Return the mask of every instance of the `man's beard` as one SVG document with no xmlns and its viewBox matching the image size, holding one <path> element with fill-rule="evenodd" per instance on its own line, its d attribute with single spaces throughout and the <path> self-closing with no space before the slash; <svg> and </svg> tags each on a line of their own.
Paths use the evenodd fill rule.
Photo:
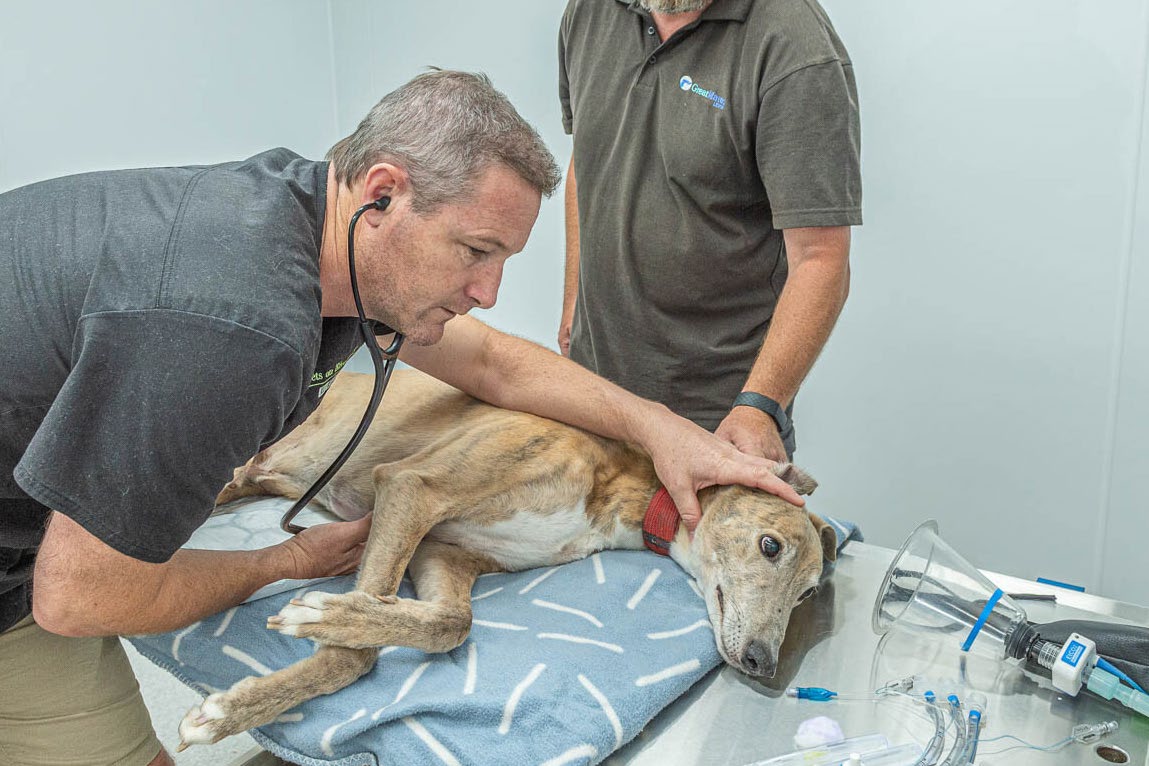
<svg viewBox="0 0 1149 766">
<path fill-rule="evenodd" d="M 650 12 L 670 15 L 701 11 L 711 4 L 712 0 L 639 0 L 640 6 Z"/>
</svg>

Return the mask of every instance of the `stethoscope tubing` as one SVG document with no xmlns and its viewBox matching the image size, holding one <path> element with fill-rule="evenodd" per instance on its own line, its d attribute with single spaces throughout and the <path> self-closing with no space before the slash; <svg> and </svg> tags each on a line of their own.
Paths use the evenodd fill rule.
<svg viewBox="0 0 1149 766">
<path fill-rule="evenodd" d="M 386 349 L 380 349 L 376 339 L 373 327 L 366 317 L 358 287 L 354 256 L 354 231 L 359 218 L 368 210 L 385 210 L 391 201 L 389 197 L 382 198 L 362 206 L 351 217 L 348 229 L 348 262 L 350 282 L 359 320 L 359 330 L 374 366 L 374 376 L 372 396 L 356 431 L 341 452 L 327 469 L 281 518 L 280 525 L 284 532 L 297 534 L 307 528 L 293 523 L 294 518 L 306 507 L 342 467 L 361 441 L 372 423 L 397 361 L 405 336 L 397 331 Z"/>
</svg>

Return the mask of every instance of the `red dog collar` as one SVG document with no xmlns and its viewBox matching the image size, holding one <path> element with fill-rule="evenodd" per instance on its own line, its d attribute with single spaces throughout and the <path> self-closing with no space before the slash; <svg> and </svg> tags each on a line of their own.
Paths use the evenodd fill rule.
<svg viewBox="0 0 1149 766">
<path fill-rule="evenodd" d="M 668 556 L 671 543 L 675 539 L 680 521 L 680 516 L 674 502 L 665 488 L 660 488 L 653 497 L 646 511 L 643 522 L 643 539 L 646 547 L 652 551 L 664 556 Z"/>
</svg>

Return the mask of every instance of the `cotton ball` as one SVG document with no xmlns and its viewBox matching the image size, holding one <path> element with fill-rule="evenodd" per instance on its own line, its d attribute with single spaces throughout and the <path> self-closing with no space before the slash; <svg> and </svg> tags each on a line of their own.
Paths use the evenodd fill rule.
<svg viewBox="0 0 1149 766">
<path fill-rule="evenodd" d="M 844 736 L 841 726 L 835 720 L 825 716 L 820 716 L 803 721 L 800 725 L 794 739 L 794 744 L 796 748 L 800 749 L 818 746 L 842 741 Z"/>
</svg>

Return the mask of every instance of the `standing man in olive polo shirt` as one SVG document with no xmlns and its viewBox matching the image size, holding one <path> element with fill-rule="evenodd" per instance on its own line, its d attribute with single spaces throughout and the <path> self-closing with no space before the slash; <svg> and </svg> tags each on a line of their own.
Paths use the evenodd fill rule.
<svg viewBox="0 0 1149 766">
<path fill-rule="evenodd" d="M 792 455 L 795 443 L 789 416 L 795 394 L 831 332 L 848 293 L 850 226 L 862 224 L 858 102 L 852 65 L 825 12 L 814 0 L 569 0 L 560 31 L 560 91 L 566 132 L 573 135 L 573 156 L 567 180 L 567 268 L 559 347 L 577 362 L 633 392 L 661 402 L 747 452 L 781 461 Z"/>
</svg>

